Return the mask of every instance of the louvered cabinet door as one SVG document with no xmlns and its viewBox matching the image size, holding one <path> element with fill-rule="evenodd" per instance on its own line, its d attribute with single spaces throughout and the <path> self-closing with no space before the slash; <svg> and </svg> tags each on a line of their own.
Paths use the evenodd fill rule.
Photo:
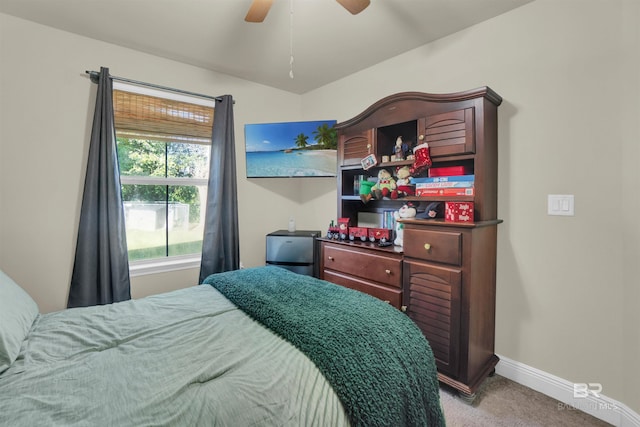
<svg viewBox="0 0 640 427">
<path fill-rule="evenodd" d="M 473 153 L 475 153 L 474 120 L 474 108 L 465 108 L 467 109 L 457 110 L 429 116 L 419 121 L 419 127 L 421 130 L 419 137 L 419 143 L 428 142 L 430 149 L 430 155 L 433 157 Z"/>
<path fill-rule="evenodd" d="M 434 354 L 439 372 L 456 376 L 458 371 L 460 347 L 460 310 L 462 271 L 457 268 L 452 268 L 415 261 L 409 261 L 405 260 L 403 273 L 405 286 L 404 293 L 408 295 L 406 313 L 419 327 L 429 342 Z"/>
<path fill-rule="evenodd" d="M 374 129 L 370 129 L 356 133 L 339 134 L 339 140 L 338 153 L 340 166 L 360 165 L 361 160 L 370 154 L 375 153 L 374 140 Z"/>
</svg>

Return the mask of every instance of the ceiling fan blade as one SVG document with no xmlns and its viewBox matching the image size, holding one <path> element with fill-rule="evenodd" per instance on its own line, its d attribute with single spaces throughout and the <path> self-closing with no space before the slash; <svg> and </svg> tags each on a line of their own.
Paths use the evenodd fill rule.
<svg viewBox="0 0 640 427">
<path fill-rule="evenodd" d="M 357 14 L 361 12 L 369 6 L 371 0 L 336 0 L 353 15 Z"/>
<path fill-rule="evenodd" d="M 253 0 L 253 1 L 245 18 L 245 21 L 254 23 L 263 22 L 274 0 Z"/>
</svg>

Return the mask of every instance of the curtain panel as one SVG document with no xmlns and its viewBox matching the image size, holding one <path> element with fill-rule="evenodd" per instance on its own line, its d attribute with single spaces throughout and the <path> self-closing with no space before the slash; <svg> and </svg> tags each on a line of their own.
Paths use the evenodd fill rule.
<svg viewBox="0 0 640 427">
<path fill-rule="evenodd" d="M 199 284 L 210 274 L 239 269 L 239 250 L 238 211 L 237 194 L 233 99 L 231 95 L 224 95 L 216 104 L 213 124 L 207 202 Z"/>
<path fill-rule="evenodd" d="M 122 201 L 113 114 L 112 83 L 108 68 L 101 67 L 97 88 L 97 93 L 84 187 L 74 264 L 67 307 L 78 307 L 107 304 L 130 299 L 130 283 L 124 212 Z"/>
</svg>

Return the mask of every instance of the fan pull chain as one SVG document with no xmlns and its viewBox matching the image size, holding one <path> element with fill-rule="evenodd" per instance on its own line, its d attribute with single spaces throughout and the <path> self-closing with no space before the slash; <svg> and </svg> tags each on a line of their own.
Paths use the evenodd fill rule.
<svg viewBox="0 0 640 427">
<path fill-rule="evenodd" d="M 292 80 L 294 78 L 293 69 L 294 58 L 293 49 L 293 0 L 290 0 L 290 67 L 289 76 Z"/>
</svg>

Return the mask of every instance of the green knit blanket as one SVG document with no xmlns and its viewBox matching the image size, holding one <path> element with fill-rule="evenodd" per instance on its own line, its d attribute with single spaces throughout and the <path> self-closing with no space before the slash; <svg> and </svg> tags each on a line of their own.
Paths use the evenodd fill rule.
<svg viewBox="0 0 640 427">
<path fill-rule="evenodd" d="M 211 275 L 202 283 L 211 285 L 251 317 L 294 345 L 312 360 L 330 383 L 341 401 L 353 426 L 444 426 L 445 422 L 439 398 L 439 388 L 433 354 L 423 334 L 407 316 L 391 306 L 365 294 L 308 276 L 299 275 L 278 267 L 259 267 Z"/>
</svg>

